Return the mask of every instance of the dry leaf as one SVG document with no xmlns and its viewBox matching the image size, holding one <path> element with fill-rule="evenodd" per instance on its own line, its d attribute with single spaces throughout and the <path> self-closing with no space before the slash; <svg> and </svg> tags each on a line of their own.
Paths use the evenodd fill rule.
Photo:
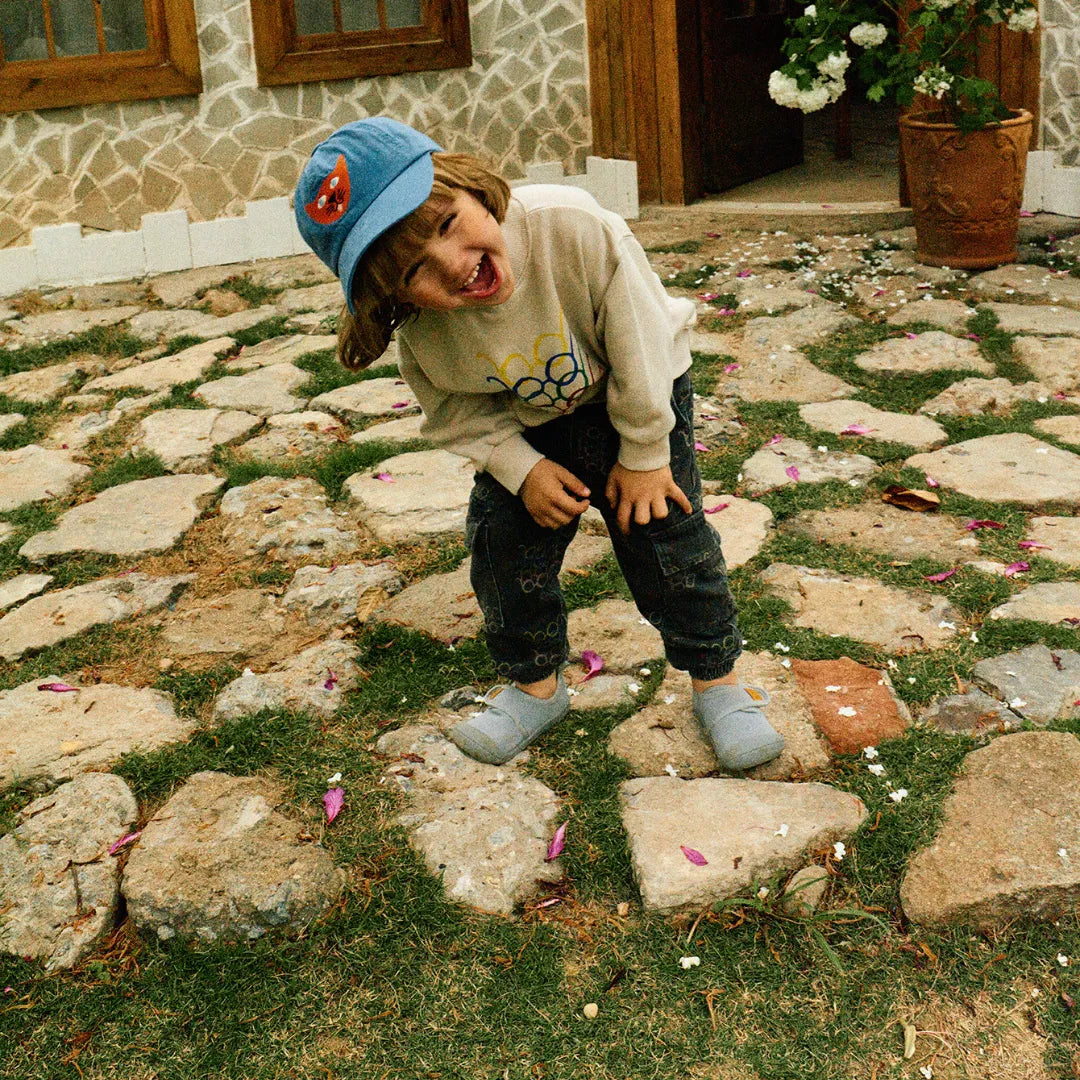
<svg viewBox="0 0 1080 1080">
<path fill-rule="evenodd" d="M 889 485 L 882 494 L 882 501 L 901 508 L 918 512 L 936 511 L 940 506 L 940 498 L 932 492 L 924 490 L 906 488 L 899 485 Z"/>
</svg>

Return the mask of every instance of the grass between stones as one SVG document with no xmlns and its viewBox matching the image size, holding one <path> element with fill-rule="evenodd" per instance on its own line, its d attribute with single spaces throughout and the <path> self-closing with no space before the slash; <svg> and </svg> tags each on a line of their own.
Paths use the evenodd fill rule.
<svg viewBox="0 0 1080 1080">
<path fill-rule="evenodd" d="M 358 633 L 362 682 L 333 721 L 276 712 L 211 726 L 207 717 L 214 697 L 240 670 L 231 664 L 139 674 L 140 680 L 167 692 L 200 727 L 187 744 L 126 756 L 114 767 L 138 796 L 144 821 L 193 773 L 208 769 L 275 776 L 302 828 L 326 845 L 349 879 L 344 898 L 326 918 L 299 933 L 253 941 L 187 945 L 139 936 L 127 920 L 73 972 L 42 978 L 38 965 L 0 956 L 0 1080 L 103 1078 L 188 1080 L 192 1077 L 481 1080 L 790 1080 L 795 1077 L 917 1080 L 920 1066 L 942 1079 L 1013 1077 L 962 1061 L 949 1009 L 972 1018 L 965 1034 L 972 1054 L 1001 1045 L 1000 1018 L 1016 1015 L 1035 1046 L 1029 1077 L 1080 1077 L 1080 917 L 1014 926 L 999 934 L 933 933 L 905 922 L 897 893 L 909 857 L 934 836 L 948 791 L 973 740 L 918 728 L 877 748 L 891 784 L 910 793 L 896 805 L 858 757 L 839 756 L 820 779 L 863 798 L 870 813 L 841 861 L 829 858 L 830 906 L 812 920 L 788 918 L 777 905 L 778 881 L 701 914 L 671 918 L 645 914 L 638 906 L 617 797 L 626 766 L 607 752 L 607 735 L 635 706 L 581 712 L 551 733 L 533 754 L 527 770 L 558 792 L 569 824 L 559 902 L 504 921 L 450 905 L 394 821 L 397 799 L 378 779 L 383 763 L 373 749 L 381 731 L 418 719 L 438 696 L 458 686 L 490 684 L 493 667 L 480 641 L 447 647 L 404 628 L 373 625 Z M 792 626 L 788 607 L 759 584 L 758 572 L 775 560 L 874 577 L 886 584 L 944 595 L 979 631 L 936 650 L 896 657 L 891 681 L 912 706 L 952 692 L 979 659 L 1035 643 L 1075 649 L 1075 629 L 985 617 L 1017 590 L 1015 581 L 968 569 L 935 586 L 924 576 L 950 567 L 930 559 L 894 560 L 785 531 L 795 513 L 872 502 L 889 483 L 925 486 L 923 475 L 902 465 L 911 448 L 818 432 L 802 422 L 792 403 L 743 403 L 741 432 L 701 456 L 702 474 L 741 495 L 741 463 L 775 434 L 874 458 L 882 472 L 858 489 L 841 482 L 792 485 L 761 495 L 779 527 L 761 553 L 731 574 L 743 635 L 754 652 L 785 643 L 793 656 L 816 659 L 844 656 L 885 668 L 891 656 L 864 643 Z M 0 669 L 0 690 L 46 675 L 113 682 L 123 665 L 154 653 L 156 627 L 133 623 L 102 627 Z M 95 473 L 69 498 L 0 515 L 16 532 L 0 545 L 0 582 L 28 569 L 16 552 L 29 535 L 51 526 L 61 510 L 110 485 L 161 474 L 153 455 L 123 456 L 124 434 L 113 428 L 87 448 Z M 852 363 L 855 354 L 899 331 L 870 323 L 806 350 L 812 361 L 850 381 L 867 404 L 910 412 L 966 372 L 910 377 L 871 376 Z M 419 444 L 344 445 L 285 464 L 246 461 L 221 448 L 214 465 L 232 487 L 265 475 L 310 475 L 336 500 L 347 476 Z M 230 584 L 281 591 L 294 568 L 257 560 L 219 567 L 209 524 L 201 522 L 175 553 L 133 565 L 163 573 L 196 566 Z M 997 519 L 1005 528 L 977 532 L 980 558 L 1013 561 L 1028 516 L 1023 510 L 946 493 L 940 511 L 958 519 Z M 467 552 L 460 541 L 364 549 L 364 557 L 392 556 L 408 581 L 455 568 Z M 74 342 L 0 355 L 0 373 L 55 362 L 79 352 L 143 348 L 120 332 L 96 330 Z M 1031 432 L 1033 420 L 1065 410 L 1032 401 L 1004 417 L 942 418 L 952 441 L 1005 430 Z M 628 593 L 612 556 L 565 581 L 571 609 Z M 310 396 L 392 370 L 345 373 L 325 349 L 297 361 L 312 376 L 301 392 Z M 1001 375 L 1027 379 L 988 311 L 968 325 Z M 129 569 L 120 559 L 89 556 L 56 561 L 54 589 Z M 38 788 L 30 782 L 0 791 L 0 832 L 9 831 Z M 343 772 L 347 810 L 327 828 L 320 803 L 328 775 Z M 698 356 L 692 370 L 697 392 L 710 397 L 727 357 Z M 11 404 L 29 417 L 0 446 L 21 445 L 44 428 L 48 409 Z M 235 336 L 246 345 L 287 331 L 276 318 Z M 1026 555 L 1029 582 L 1059 579 L 1061 568 Z M 190 384 L 157 407 L 199 407 Z M 904 1022 L 920 1030 L 914 1058 L 902 1059 Z M 668 283 L 694 287 L 717 268 L 711 264 Z M 654 664 L 639 699 L 654 694 L 662 673 Z M 1050 725 L 1080 736 L 1080 718 Z M 583 1018 L 584 1003 L 599 1003 L 597 1020 Z M 700 967 L 681 969 L 684 955 L 700 956 Z M 701 243 L 664 249 L 693 254 Z M 206 378 L 227 374 L 219 362 Z"/>
</svg>

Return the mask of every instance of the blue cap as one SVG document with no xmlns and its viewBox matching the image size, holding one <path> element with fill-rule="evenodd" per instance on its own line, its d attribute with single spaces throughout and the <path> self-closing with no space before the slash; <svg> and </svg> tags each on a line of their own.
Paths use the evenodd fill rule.
<svg viewBox="0 0 1080 1080">
<path fill-rule="evenodd" d="M 431 193 L 434 175 L 432 154 L 443 149 L 428 137 L 402 123 L 383 117 L 372 117 L 347 124 L 316 146 L 298 181 L 293 209 L 302 238 L 341 281 L 349 311 L 353 312 L 352 282 L 359 263 L 368 247 L 385 230 L 421 206 Z"/>
</svg>

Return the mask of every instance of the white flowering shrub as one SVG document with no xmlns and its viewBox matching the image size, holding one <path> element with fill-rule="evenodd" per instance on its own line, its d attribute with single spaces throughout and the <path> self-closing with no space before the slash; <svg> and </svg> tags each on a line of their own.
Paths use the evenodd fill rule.
<svg viewBox="0 0 1080 1080">
<path fill-rule="evenodd" d="M 818 0 L 788 22 L 789 36 L 781 47 L 790 60 L 769 77 L 769 94 L 779 104 L 812 113 L 838 98 L 843 91 L 848 70 L 852 68 L 867 87 L 868 100 L 879 101 L 888 98 L 903 106 L 910 105 L 918 93 L 938 100 L 946 118 L 966 130 L 976 130 L 1012 116 L 994 83 L 972 76 L 978 29 L 1003 22 L 1009 30 L 1031 33 L 1039 24 L 1036 0 L 919 0 L 901 25 L 894 0 Z"/>
</svg>

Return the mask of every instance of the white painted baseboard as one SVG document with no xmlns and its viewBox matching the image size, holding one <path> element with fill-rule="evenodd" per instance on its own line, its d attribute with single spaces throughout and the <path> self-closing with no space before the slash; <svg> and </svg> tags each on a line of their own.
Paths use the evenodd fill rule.
<svg viewBox="0 0 1080 1080">
<path fill-rule="evenodd" d="M 1080 217 L 1080 167 L 1057 165 L 1055 151 L 1029 151 L 1027 160 L 1023 210 L 1050 213 L 1073 217 Z"/>
</svg>

